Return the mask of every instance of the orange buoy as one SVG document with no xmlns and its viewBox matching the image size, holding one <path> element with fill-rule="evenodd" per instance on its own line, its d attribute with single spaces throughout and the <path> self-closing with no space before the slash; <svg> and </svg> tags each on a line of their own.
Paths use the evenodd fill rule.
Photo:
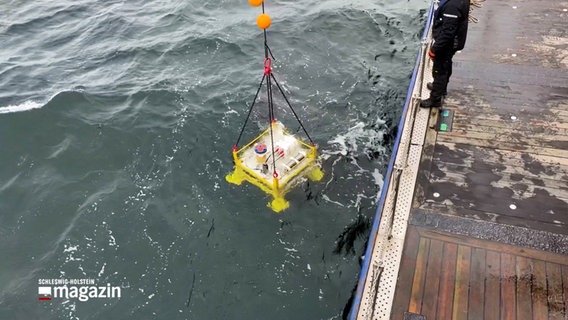
<svg viewBox="0 0 568 320">
<path fill-rule="evenodd" d="M 266 29 L 270 26 L 271 22 L 271 19 L 269 15 L 262 13 L 264 14 L 260 14 L 257 18 L 257 23 L 258 27 L 262 29 Z"/>
<path fill-rule="evenodd" d="M 252 6 L 256 7 L 261 5 L 263 1 L 264 0 L 248 0 L 249 4 Z"/>
</svg>

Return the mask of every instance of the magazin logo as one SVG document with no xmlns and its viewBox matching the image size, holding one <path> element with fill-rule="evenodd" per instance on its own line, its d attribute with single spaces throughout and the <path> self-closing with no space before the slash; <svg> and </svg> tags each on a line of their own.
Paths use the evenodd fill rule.
<svg viewBox="0 0 568 320">
<path fill-rule="evenodd" d="M 57 286 L 42 286 L 38 287 L 39 300 L 44 301 L 49 301 L 56 298 L 71 299 L 77 299 L 83 302 L 87 301 L 90 299 L 100 299 L 121 298 L 121 287 L 117 286 L 111 286 L 108 282 L 106 286 L 84 286 L 86 285 L 78 286 L 67 285 Z"/>
</svg>

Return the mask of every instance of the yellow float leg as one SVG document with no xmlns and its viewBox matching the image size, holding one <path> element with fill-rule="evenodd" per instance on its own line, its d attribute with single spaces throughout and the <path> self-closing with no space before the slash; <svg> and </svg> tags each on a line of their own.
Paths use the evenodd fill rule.
<svg viewBox="0 0 568 320">
<path fill-rule="evenodd" d="M 308 175 L 308 179 L 309 179 L 312 181 L 319 181 L 323 178 L 324 174 L 321 168 L 319 167 L 314 167 L 310 172 Z"/>
<path fill-rule="evenodd" d="M 275 197 L 272 201 L 268 203 L 268 207 L 270 207 L 273 211 L 278 212 L 282 211 L 288 208 L 289 206 L 289 202 L 282 197 Z"/>
<path fill-rule="evenodd" d="M 237 185 L 241 185 L 241 184 L 245 179 L 246 176 L 242 169 L 238 168 L 240 167 L 235 167 L 235 170 L 231 173 L 229 174 L 225 177 L 227 182 L 232 183 Z"/>
<path fill-rule="evenodd" d="M 233 172 L 229 174 L 225 177 L 227 182 L 239 185 L 245 180 L 246 180 L 246 175 L 242 168 L 242 163 L 238 156 L 236 148 L 236 146 L 232 153 L 235 166 L 233 167 L 235 168 Z"/>
<path fill-rule="evenodd" d="M 283 191 L 280 188 L 279 184 L 279 180 L 276 174 L 273 180 L 272 193 L 274 199 L 270 202 L 268 203 L 268 207 L 270 207 L 273 211 L 278 212 L 282 211 L 288 208 L 289 206 L 289 202 L 284 199 Z"/>
</svg>

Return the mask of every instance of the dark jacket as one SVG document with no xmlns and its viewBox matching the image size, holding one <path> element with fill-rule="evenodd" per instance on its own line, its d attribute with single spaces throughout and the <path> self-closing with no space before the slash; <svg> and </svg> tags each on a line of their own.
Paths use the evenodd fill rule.
<svg viewBox="0 0 568 320">
<path fill-rule="evenodd" d="M 447 52 L 455 51 L 463 49 L 465 45 L 467 33 L 470 4 L 470 0 L 442 0 L 434 15 L 433 26 L 432 32 L 434 41 L 431 50 L 434 54 L 443 54 Z"/>
</svg>

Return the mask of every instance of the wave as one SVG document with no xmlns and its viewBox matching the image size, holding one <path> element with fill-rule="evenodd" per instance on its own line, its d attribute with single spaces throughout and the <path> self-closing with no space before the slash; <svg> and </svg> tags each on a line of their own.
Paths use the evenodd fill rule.
<svg viewBox="0 0 568 320">
<path fill-rule="evenodd" d="M 0 114 L 4 114 L 11 113 L 27 111 L 40 108 L 44 106 L 45 104 L 38 103 L 33 101 L 27 101 L 18 105 L 12 105 L 1 107 L 0 108 Z"/>
<path fill-rule="evenodd" d="M 26 34 L 34 30 L 45 30 L 51 27 L 53 23 L 61 23 L 71 19 L 81 19 L 87 16 L 87 6 L 73 4 L 67 6 L 63 4 L 56 4 L 52 8 L 41 7 L 34 5 L 25 6 L 20 9 L 18 21 L 10 24 L 10 21 L 6 26 L 5 33 L 12 34 Z"/>
<path fill-rule="evenodd" d="M 56 98 L 67 93 L 74 94 L 78 93 L 82 94 L 84 91 L 84 86 L 77 86 L 70 90 L 63 90 L 52 95 L 47 99 L 39 99 L 44 101 L 43 102 L 39 102 L 31 100 L 27 100 L 24 102 L 16 105 L 0 106 L 0 114 L 6 114 L 20 112 L 28 111 L 42 108 L 47 106 Z"/>
</svg>

